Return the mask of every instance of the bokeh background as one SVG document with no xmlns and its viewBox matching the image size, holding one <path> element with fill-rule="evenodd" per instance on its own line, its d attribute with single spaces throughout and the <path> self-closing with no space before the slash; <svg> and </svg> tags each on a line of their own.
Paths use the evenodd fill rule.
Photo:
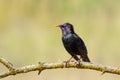
<svg viewBox="0 0 120 80">
<path fill-rule="evenodd" d="M 0 56 L 1 56 L 5 58 L 14 64 L 14 66 L 19 67 L 31 64 L 35 64 L 40 61 L 43 62 L 51 62 L 64 61 L 71 57 L 70 56 L 65 50 L 63 47 L 61 40 L 61 30 L 55 26 L 62 23 L 69 22 L 73 24 L 75 29 L 76 33 L 80 35 L 86 44 L 89 54 L 88 54 L 92 62 L 109 65 L 113 66 L 120 67 L 120 61 L 119 63 L 120 57 L 120 0 L 0 0 Z M 23 74 L 19 74 L 15 76 L 11 76 L 1 79 L 4 80 L 119 80 L 120 76 L 111 74 L 107 74 L 101 75 L 101 72 L 91 70 L 65 69 L 57 69 L 55 70 L 46 70 L 42 72 L 38 77 L 37 73 L 39 73 L 36 71 Z M 0 73 L 7 71 L 7 70 L 1 63 L 0 66 Z"/>
</svg>

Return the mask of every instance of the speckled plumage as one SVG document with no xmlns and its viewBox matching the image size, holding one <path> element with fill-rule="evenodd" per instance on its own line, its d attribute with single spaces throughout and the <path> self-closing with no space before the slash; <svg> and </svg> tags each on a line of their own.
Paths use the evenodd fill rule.
<svg viewBox="0 0 120 80">
<path fill-rule="evenodd" d="M 64 23 L 64 24 L 58 26 L 61 28 L 62 32 L 62 41 L 64 46 L 67 51 L 74 59 L 78 61 L 78 59 L 79 61 L 81 57 L 84 62 L 90 62 L 90 61 L 87 55 L 87 50 L 85 45 L 83 41 L 74 31 L 72 24 L 68 23 Z M 80 57 L 80 58 L 77 56 L 78 54 Z"/>
</svg>

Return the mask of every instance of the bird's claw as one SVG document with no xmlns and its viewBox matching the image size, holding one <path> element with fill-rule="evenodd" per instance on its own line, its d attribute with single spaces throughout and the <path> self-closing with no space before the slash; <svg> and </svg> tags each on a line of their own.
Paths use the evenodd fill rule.
<svg viewBox="0 0 120 80">
<path fill-rule="evenodd" d="M 79 66 L 81 61 L 79 60 L 74 63 L 76 64 L 74 65 Z"/>
<path fill-rule="evenodd" d="M 69 62 L 71 61 L 63 61 L 64 64 L 65 62 L 65 67 L 68 67 L 69 66 Z"/>
</svg>

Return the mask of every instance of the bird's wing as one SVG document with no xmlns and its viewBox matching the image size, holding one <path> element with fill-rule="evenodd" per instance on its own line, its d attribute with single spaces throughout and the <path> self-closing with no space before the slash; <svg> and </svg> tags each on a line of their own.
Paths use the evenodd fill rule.
<svg viewBox="0 0 120 80">
<path fill-rule="evenodd" d="M 87 54 L 87 49 L 82 39 L 76 34 L 75 35 L 76 39 L 76 43 L 78 50 L 79 50 L 80 54 Z"/>
<path fill-rule="evenodd" d="M 77 37 L 76 40 L 76 44 L 79 51 L 79 55 L 81 56 L 82 60 L 86 62 L 90 62 L 90 60 L 87 55 L 87 49 L 82 39 L 76 34 L 74 35 Z"/>
</svg>

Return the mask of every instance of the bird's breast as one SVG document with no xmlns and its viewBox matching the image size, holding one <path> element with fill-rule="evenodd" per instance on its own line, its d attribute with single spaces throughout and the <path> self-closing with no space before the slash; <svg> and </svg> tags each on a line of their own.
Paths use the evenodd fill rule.
<svg viewBox="0 0 120 80">
<path fill-rule="evenodd" d="M 72 35 L 66 35 L 68 36 L 63 36 L 62 38 L 63 44 L 65 48 L 69 53 L 73 53 L 78 52 L 78 49 L 76 44 L 76 40 L 74 36 Z"/>
<path fill-rule="evenodd" d="M 68 44 L 73 44 L 75 41 L 75 39 L 72 35 L 68 34 L 70 35 L 66 35 L 62 37 L 62 39 L 63 43 Z"/>
</svg>

